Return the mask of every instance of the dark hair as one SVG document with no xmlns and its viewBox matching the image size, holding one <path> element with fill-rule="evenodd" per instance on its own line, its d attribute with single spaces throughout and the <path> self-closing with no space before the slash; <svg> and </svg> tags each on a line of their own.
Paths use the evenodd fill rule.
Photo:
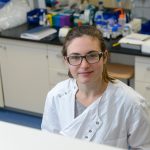
<svg viewBox="0 0 150 150">
<path fill-rule="evenodd" d="M 81 26 L 72 28 L 68 33 L 66 37 L 63 45 L 62 54 L 64 57 L 67 56 L 67 49 L 69 45 L 73 39 L 81 37 L 85 35 L 89 36 L 98 40 L 99 41 L 99 45 L 101 49 L 102 52 L 105 52 L 106 51 L 106 47 L 101 31 L 99 31 L 95 26 L 89 25 L 85 25 L 87 26 Z M 108 74 L 106 65 L 104 64 L 103 72 L 102 76 L 104 80 L 104 81 L 108 82 L 109 81 L 113 82 L 114 80 L 114 78 L 110 77 Z M 68 73 L 69 77 L 72 77 L 71 72 L 70 74 L 70 70 Z M 107 57 L 105 53 L 103 56 L 103 58 L 109 57 L 108 56 Z"/>
</svg>

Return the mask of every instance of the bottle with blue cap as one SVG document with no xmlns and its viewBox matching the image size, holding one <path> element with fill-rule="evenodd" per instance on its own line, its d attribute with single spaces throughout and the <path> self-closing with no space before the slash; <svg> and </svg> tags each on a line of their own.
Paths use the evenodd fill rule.
<svg viewBox="0 0 150 150">
<path fill-rule="evenodd" d="M 104 21 L 103 14 L 103 10 L 104 12 L 103 6 L 103 2 L 101 1 L 99 1 L 99 8 L 97 12 L 96 12 L 94 17 L 94 21 L 98 29 L 101 29 L 103 25 L 103 19 Z"/>
</svg>

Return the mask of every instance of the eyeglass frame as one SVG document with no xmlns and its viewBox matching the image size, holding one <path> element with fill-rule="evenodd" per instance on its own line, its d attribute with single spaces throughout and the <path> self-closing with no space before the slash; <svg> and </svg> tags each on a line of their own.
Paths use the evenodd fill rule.
<svg viewBox="0 0 150 150">
<path fill-rule="evenodd" d="M 71 55 L 74 56 L 79 56 L 80 58 L 80 63 L 76 65 L 71 64 L 69 58 L 71 57 L 69 56 L 65 56 L 66 59 L 69 64 L 73 66 L 79 66 L 82 62 L 84 57 L 87 63 L 88 62 L 89 64 L 93 64 L 98 63 L 103 55 L 103 52 L 101 51 L 91 51 L 91 53 L 89 53 L 83 56 L 81 55 Z M 92 53 L 93 52 L 98 52 L 98 56 L 99 58 L 97 62 L 91 63 L 88 61 L 87 57 L 88 55 Z"/>
</svg>

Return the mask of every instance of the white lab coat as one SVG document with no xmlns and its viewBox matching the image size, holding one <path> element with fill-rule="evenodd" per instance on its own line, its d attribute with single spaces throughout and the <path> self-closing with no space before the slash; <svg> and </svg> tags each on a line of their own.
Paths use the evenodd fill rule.
<svg viewBox="0 0 150 150">
<path fill-rule="evenodd" d="M 117 79 L 115 84 L 109 83 L 107 88 L 102 97 L 98 99 L 88 107 L 86 109 L 82 114 L 75 118 L 74 119 L 75 111 L 74 113 L 75 103 L 75 95 L 78 89 L 75 79 L 68 79 L 58 84 L 48 93 L 45 105 L 41 128 L 50 132 L 62 134 L 71 137 L 76 138 L 83 139 L 97 143 L 104 144 L 127 149 L 130 144 L 131 149 L 137 148 L 141 149 L 150 150 L 150 115 L 148 106 L 145 99 L 131 88 L 126 85 Z"/>
</svg>

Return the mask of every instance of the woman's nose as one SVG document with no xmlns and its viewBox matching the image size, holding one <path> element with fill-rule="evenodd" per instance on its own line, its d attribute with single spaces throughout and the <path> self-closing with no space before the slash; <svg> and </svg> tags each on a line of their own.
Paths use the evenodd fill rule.
<svg viewBox="0 0 150 150">
<path fill-rule="evenodd" d="M 81 67 L 86 67 L 90 65 L 85 58 L 83 58 L 81 63 Z"/>
</svg>

